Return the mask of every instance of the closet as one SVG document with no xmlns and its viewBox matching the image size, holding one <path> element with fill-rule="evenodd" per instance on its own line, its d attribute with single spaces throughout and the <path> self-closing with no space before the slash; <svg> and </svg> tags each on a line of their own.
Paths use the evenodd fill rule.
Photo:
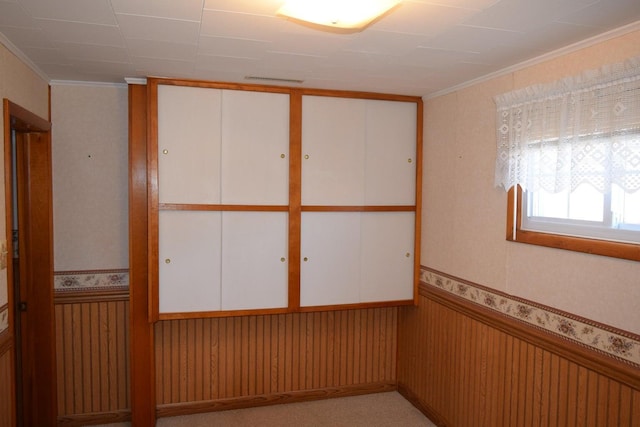
<svg viewBox="0 0 640 427">
<path fill-rule="evenodd" d="M 268 313 L 407 304 L 415 301 L 418 266 L 420 207 L 421 99 L 406 96 L 158 79 L 149 79 L 149 155 L 148 159 L 150 314 L 153 319 Z"/>
</svg>

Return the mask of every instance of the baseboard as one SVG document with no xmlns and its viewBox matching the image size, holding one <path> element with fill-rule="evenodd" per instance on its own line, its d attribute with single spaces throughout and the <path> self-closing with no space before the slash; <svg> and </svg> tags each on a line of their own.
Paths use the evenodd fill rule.
<svg viewBox="0 0 640 427">
<path fill-rule="evenodd" d="M 131 410 L 123 410 L 118 411 L 99 413 L 91 413 L 62 416 L 58 416 L 58 420 L 57 424 L 60 426 L 83 426 L 116 423 L 131 421 Z"/>
<path fill-rule="evenodd" d="M 192 402 L 162 405 L 157 406 L 157 418 L 236 409 L 264 406 L 279 404 L 302 402 L 332 398 L 352 396 L 375 393 L 397 391 L 397 384 L 390 382 L 381 382 L 332 388 L 328 388 L 262 395 L 241 397 L 199 402 Z"/>
<path fill-rule="evenodd" d="M 418 396 L 414 393 L 406 386 L 402 383 L 398 383 L 397 391 L 407 400 L 415 407 L 419 410 L 432 422 L 438 427 L 449 427 L 452 425 L 447 422 L 445 418 L 434 409 L 424 402 L 420 400 Z"/>
</svg>

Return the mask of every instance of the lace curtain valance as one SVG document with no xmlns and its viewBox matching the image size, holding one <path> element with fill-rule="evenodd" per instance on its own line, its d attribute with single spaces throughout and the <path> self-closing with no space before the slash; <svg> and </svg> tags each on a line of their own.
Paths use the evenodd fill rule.
<svg viewBox="0 0 640 427">
<path fill-rule="evenodd" d="M 537 85 L 507 93 L 496 97 L 497 113 L 497 152 L 495 184 L 507 190 L 517 184 L 533 191 L 543 189 L 550 192 L 572 190 L 586 182 L 602 193 L 609 192 L 612 184 L 617 184 L 627 192 L 634 192 L 640 189 L 640 56 L 621 63 L 586 72 L 578 76 L 564 79 L 548 85 Z"/>
</svg>

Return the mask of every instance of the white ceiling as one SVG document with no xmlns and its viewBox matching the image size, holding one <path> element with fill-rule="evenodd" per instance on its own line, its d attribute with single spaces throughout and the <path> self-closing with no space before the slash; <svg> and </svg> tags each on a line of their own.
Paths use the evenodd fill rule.
<svg viewBox="0 0 640 427">
<path fill-rule="evenodd" d="M 247 76 L 300 80 L 304 83 L 283 82 L 288 86 L 357 90 L 426 96 L 640 20 L 640 0 L 404 0 L 400 6 L 360 33 L 339 34 L 311 29 L 275 15 L 283 0 L 0 0 L 0 41 L 32 63 L 49 80 L 62 80 L 124 83 L 124 77 L 156 76 L 252 83 L 279 84 L 269 80 L 246 80 Z"/>
</svg>

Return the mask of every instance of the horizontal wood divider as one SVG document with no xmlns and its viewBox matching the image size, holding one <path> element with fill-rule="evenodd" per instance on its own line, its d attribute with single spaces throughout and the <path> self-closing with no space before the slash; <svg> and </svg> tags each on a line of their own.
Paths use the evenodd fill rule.
<svg viewBox="0 0 640 427">
<path fill-rule="evenodd" d="M 175 210 L 198 211 L 255 211 L 260 212 L 264 211 L 275 212 L 288 212 L 289 208 L 287 205 L 239 205 L 217 204 L 183 204 L 159 203 L 158 210 Z"/>
<path fill-rule="evenodd" d="M 110 289 L 106 290 L 102 289 L 91 289 L 89 290 L 59 291 L 54 292 L 54 304 L 68 304 L 97 302 L 120 301 L 129 301 L 129 289 Z"/>
<path fill-rule="evenodd" d="M 99 413 L 90 413 L 74 415 L 60 416 L 59 415 L 57 424 L 61 426 L 76 426 L 78 427 L 92 425 L 97 425 L 127 422 L 131 420 L 131 410 L 121 410 L 116 411 Z"/>
<path fill-rule="evenodd" d="M 301 207 L 302 212 L 416 212 L 416 206 L 390 205 L 381 206 L 377 205 L 362 205 L 364 206 L 356 205 L 351 206 L 315 205 L 307 205 Z"/>
<path fill-rule="evenodd" d="M 295 403 L 332 398 L 352 396 L 383 392 L 389 392 L 397 390 L 396 382 L 379 382 L 356 385 L 299 391 L 294 391 L 286 393 L 278 393 L 263 395 L 247 396 L 207 401 L 178 403 L 172 404 L 159 405 L 157 411 L 157 417 L 167 417 L 236 409 L 240 409 L 290 403 Z"/>
</svg>

